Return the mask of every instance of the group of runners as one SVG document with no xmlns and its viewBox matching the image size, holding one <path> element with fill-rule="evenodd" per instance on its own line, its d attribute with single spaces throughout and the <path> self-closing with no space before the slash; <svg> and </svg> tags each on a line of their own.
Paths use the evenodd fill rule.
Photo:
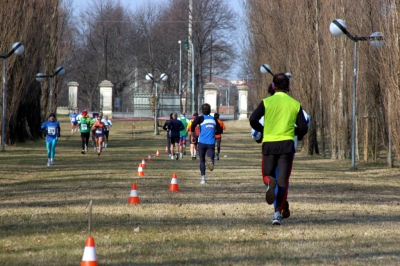
<svg viewBox="0 0 400 266">
<path fill-rule="evenodd" d="M 170 119 L 164 123 L 163 128 L 167 133 L 167 150 L 170 158 L 173 160 L 183 159 L 183 156 L 186 155 L 186 147 L 187 139 L 189 136 L 191 159 L 196 160 L 198 155 L 200 162 L 201 179 L 200 184 L 206 184 L 206 164 L 210 171 L 213 171 L 215 159 L 220 160 L 221 140 L 221 135 L 226 128 L 224 123 L 219 118 L 219 114 L 215 112 L 214 116 L 210 116 L 211 108 L 209 104 L 202 104 L 202 115 L 199 116 L 197 112 L 193 113 L 191 120 L 187 119 L 184 113 L 178 118 L 177 113 L 170 113 Z"/>
<path fill-rule="evenodd" d="M 177 113 L 170 113 L 170 119 L 165 122 L 163 129 L 167 131 L 167 146 L 169 155 L 172 160 L 182 159 L 186 152 L 186 146 L 187 138 L 189 135 L 191 159 L 196 160 L 198 155 L 200 160 L 201 184 L 206 184 L 205 168 L 206 164 L 211 172 L 214 168 L 214 161 L 220 159 L 221 141 L 221 135 L 226 128 L 224 123 L 219 118 L 219 114 L 210 115 L 211 109 L 210 104 L 202 104 L 202 115 L 199 116 L 197 112 L 193 113 L 191 120 L 187 119 L 183 113 L 178 117 Z M 87 153 L 90 136 L 92 136 L 92 144 L 99 157 L 103 148 L 107 148 L 108 144 L 109 130 L 113 123 L 100 111 L 91 118 L 85 109 L 80 113 L 76 110 L 70 115 L 71 127 L 71 133 L 80 131 L 81 140 L 82 154 Z M 48 158 L 47 166 L 54 164 L 55 149 L 57 141 L 60 136 L 60 125 L 56 118 L 55 114 L 51 113 L 48 120 L 41 125 L 42 132 L 46 133 L 46 143 Z"/>
<path fill-rule="evenodd" d="M 103 148 L 107 148 L 110 128 L 113 124 L 107 115 L 103 117 L 102 111 L 94 115 L 92 119 L 86 110 L 84 110 L 79 114 L 78 110 L 76 110 L 70 114 L 71 128 L 71 133 L 79 131 L 81 138 L 81 145 L 82 149 L 80 153 L 85 154 L 88 150 L 90 135 L 92 135 L 92 144 L 94 147 L 94 151 L 100 156 Z M 46 144 L 48 160 L 47 161 L 47 166 L 54 165 L 55 150 L 57 142 L 61 132 L 60 123 L 58 122 L 54 113 L 50 113 L 47 121 L 44 122 L 41 127 L 41 131 L 46 137 Z"/>
</svg>

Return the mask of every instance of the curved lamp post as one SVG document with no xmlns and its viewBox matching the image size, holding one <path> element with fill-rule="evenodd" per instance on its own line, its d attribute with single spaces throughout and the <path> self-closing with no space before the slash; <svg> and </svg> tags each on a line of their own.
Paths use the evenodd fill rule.
<svg viewBox="0 0 400 266">
<path fill-rule="evenodd" d="M 378 48 L 384 46 L 383 35 L 381 32 L 377 32 L 373 33 L 370 37 L 360 37 L 351 35 L 347 30 L 346 24 L 343 20 L 339 19 L 335 19 L 330 23 L 329 29 L 332 35 L 336 36 L 340 36 L 344 34 L 354 42 L 354 53 L 353 76 L 353 90 L 352 113 L 352 133 L 351 156 L 351 165 L 350 170 L 356 170 L 355 161 L 355 145 L 356 123 L 356 84 L 357 78 L 356 80 L 357 74 L 357 45 L 358 41 L 370 41 L 370 43 L 373 47 Z"/>
<path fill-rule="evenodd" d="M 45 78 L 50 78 L 50 87 L 49 102 L 50 100 L 49 107 L 49 113 L 53 112 L 52 111 L 52 96 L 53 92 L 52 85 L 52 78 L 56 76 L 57 75 L 63 75 L 65 74 L 65 70 L 62 66 L 58 66 L 60 67 L 57 67 L 54 74 L 52 75 L 46 75 L 42 73 L 38 73 L 36 76 L 36 80 L 39 82 L 43 82 Z"/>
<path fill-rule="evenodd" d="M 158 135 L 157 118 L 158 108 L 159 104 L 158 99 L 158 83 L 162 81 L 166 81 L 168 78 L 167 74 L 163 73 L 160 75 L 160 79 L 156 81 L 151 73 L 147 73 L 145 78 L 149 81 L 153 81 L 156 85 L 156 90 L 155 97 L 156 95 L 156 100 L 154 103 L 155 112 L 154 113 L 154 135 Z"/>
<path fill-rule="evenodd" d="M 23 46 L 20 42 L 16 42 L 12 45 L 12 49 L 8 54 L 4 55 L 0 55 L 0 58 L 3 58 L 3 84 L 2 105 L 2 141 L 1 139 L 2 145 L 2 151 L 4 151 L 5 147 L 5 134 L 6 114 L 6 59 L 12 55 L 14 54 L 19 55 L 21 55 L 24 51 L 24 44 Z"/>
</svg>

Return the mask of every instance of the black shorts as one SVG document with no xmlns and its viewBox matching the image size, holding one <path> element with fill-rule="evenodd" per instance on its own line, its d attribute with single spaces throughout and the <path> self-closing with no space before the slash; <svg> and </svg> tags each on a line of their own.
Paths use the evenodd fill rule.
<svg viewBox="0 0 400 266">
<path fill-rule="evenodd" d="M 170 137 L 170 140 L 171 144 L 179 144 L 180 137 Z"/>
</svg>

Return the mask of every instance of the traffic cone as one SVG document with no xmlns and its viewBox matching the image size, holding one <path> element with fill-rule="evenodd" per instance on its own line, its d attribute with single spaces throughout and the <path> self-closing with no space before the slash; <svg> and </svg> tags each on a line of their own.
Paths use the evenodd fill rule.
<svg viewBox="0 0 400 266">
<path fill-rule="evenodd" d="M 148 161 L 152 161 L 152 155 L 150 153 L 148 156 Z"/>
<path fill-rule="evenodd" d="M 137 176 L 144 176 L 144 172 L 142 166 L 142 164 L 139 164 Z"/>
<path fill-rule="evenodd" d="M 132 186 L 129 199 L 128 200 L 128 204 L 140 204 L 140 200 L 138 196 L 136 183 L 133 183 Z"/>
<path fill-rule="evenodd" d="M 168 153 L 168 146 L 166 146 L 165 151 L 166 152 Z"/>
<path fill-rule="evenodd" d="M 81 266 L 98 266 L 97 257 L 95 247 L 94 237 L 88 237 L 86 241 L 86 243 L 82 259 Z"/>
<path fill-rule="evenodd" d="M 156 155 L 158 158 L 160 155 L 159 150 L 157 150 Z"/>
<path fill-rule="evenodd" d="M 170 191 L 179 192 L 178 182 L 177 180 L 177 176 L 175 172 L 172 177 L 171 183 L 169 189 Z"/>
<path fill-rule="evenodd" d="M 142 168 L 146 168 L 146 163 L 144 158 L 142 158 L 142 162 L 141 165 L 142 163 Z"/>
</svg>

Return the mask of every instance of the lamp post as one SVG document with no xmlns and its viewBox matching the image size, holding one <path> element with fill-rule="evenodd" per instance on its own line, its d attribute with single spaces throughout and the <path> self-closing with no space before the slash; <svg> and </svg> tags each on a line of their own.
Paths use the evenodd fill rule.
<svg viewBox="0 0 400 266">
<path fill-rule="evenodd" d="M 150 81 L 150 80 L 154 82 L 156 85 L 156 89 L 154 105 L 154 135 L 158 135 L 157 119 L 158 105 L 159 105 L 158 98 L 158 83 L 162 81 L 164 81 L 168 79 L 168 76 L 164 73 L 161 74 L 159 80 L 155 80 L 152 74 L 151 73 L 147 73 L 149 74 L 146 74 L 146 80 Z"/>
<path fill-rule="evenodd" d="M 50 85 L 49 102 L 49 113 L 53 112 L 52 111 L 52 96 L 53 92 L 52 85 L 52 78 L 56 76 L 57 75 L 63 75 L 65 74 L 65 70 L 62 66 L 58 66 L 60 67 L 57 67 L 54 74 L 52 75 L 46 75 L 42 73 L 38 73 L 36 76 L 36 80 L 39 82 L 43 82 L 45 78 L 50 78 Z"/>
<path fill-rule="evenodd" d="M 3 58 L 3 83 L 2 104 L 2 151 L 4 151 L 5 147 L 5 134 L 6 114 L 6 59 L 12 55 L 12 54 L 21 55 L 24 51 L 24 44 L 23 46 L 20 42 L 16 42 L 12 45 L 12 49 L 8 54 L 4 55 L 0 55 L 0 58 Z"/>
<path fill-rule="evenodd" d="M 382 47 L 384 45 L 383 36 L 382 32 L 375 32 L 369 37 L 362 37 L 354 36 L 349 33 L 346 28 L 346 23 L 340 19 L 336 19 L 331 22 L 329 29 L 332 35 L 336 36 L 340 36 L 344 34 L 351 39 L 354 43 L 354 49 L 353 78 L 353 88 L 352 111 L 352 133 L 351 156 L 351 165 L 350 170 L 356 170 L 355 161 L 355 156 L 356 120 L 356 100 L 357 66 L 357 45 L 358 41 L 370 41 L 370 43 L 373 47 L 378 48 Z"/>
<path fill-rule="evenodd" d="M 178 41 L 180 47 L 180 51 L 179 68 L 179 95 L 180 109 L 181 114 L 182 112 L 182 82 L 182 76 L 181 78 L 182 72 L 182 49 L 181 40 Z"/>
</svg>

